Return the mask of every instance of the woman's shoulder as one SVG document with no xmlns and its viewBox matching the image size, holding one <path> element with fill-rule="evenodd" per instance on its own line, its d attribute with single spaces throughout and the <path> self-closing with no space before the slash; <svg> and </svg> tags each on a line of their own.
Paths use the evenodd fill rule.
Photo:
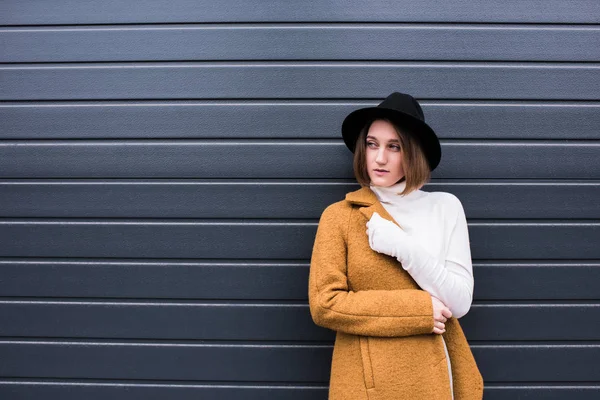
<svg viewBox="0 0 600 400">
<path fill-rule="evenodd" d="M 351 209 L 351 205 L 345 200 L 341 200 L 327 206 L 323 211 L 319 219 L 318 228 L 319 231 L 330 232 L 327 234 L 334 234 L 334 232 L 344 235 L 347 233 L 348 226 Z"/>
<path fill-rule="evenodd" d="M 428 196 L 431 200 L 433 202 L 437 204 L 441 204 L 443 207 L 457 212 L 463 210 L 463 206 L 459 198 L 455 195 L 448 192 L 437 191 L 433 192 L 428 192 Z"/>
<path fill-rule="evenodd" d="M 321 218 L 326 217 L 336 217 L 347 216 L 350 211 L 352 207 L 348 201 L 344 200 L 340 200 L 331 204 L 330 204 L 323 210 Z"/>
</svg>

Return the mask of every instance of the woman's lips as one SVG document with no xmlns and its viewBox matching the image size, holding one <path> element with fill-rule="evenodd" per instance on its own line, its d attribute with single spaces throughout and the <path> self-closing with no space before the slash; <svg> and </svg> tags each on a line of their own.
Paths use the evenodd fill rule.
<svg viewBox="0 0 600 400">
<path fill-rule="evenodd" d="M 390 172 L 385 170 L 380 170 L 377 169 L 373 170 L 376 175 L 381 176 L 385 175 L 386 174 Z"/>
</svg>

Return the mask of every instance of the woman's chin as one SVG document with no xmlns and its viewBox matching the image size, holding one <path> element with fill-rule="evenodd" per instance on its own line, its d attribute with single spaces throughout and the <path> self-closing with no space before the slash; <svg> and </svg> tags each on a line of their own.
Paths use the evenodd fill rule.
<svg viewBox="0 0 600 400">
<path fill-rule="evenodd" d="M 395 182 L 394 180 L 389 177 L 379 177 L 375 176 L 377 177 L 371 177 L 371 185 L 375 186 L 386 187 L 392 186 Z"/>
</svg>

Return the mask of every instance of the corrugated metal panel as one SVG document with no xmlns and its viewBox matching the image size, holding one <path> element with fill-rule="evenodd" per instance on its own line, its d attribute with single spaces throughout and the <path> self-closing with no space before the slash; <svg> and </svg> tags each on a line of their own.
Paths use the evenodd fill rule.
<svg viewBox="0 0 600 400">
<path fill-rule="evenodd" d="M 66 398 L 96 400 L 124 400 L 133 399 L 160 400 L 166 399 L 193 400 L 201 399 L 206 400 L 236 399 L 243 400 L 302 400 L 327 399 L 327 387 L 323 384 L 284 384 L 270 383 L 259 385 L 240 382 L 221 382 L 189 383 L 182 381 L 174 381 L 170 382 L 160 381 L 149 383 L 144 382 L 134 383 L 130 381 L 114 382 L 86 380 L 85 382 L 75 381 L 43 381 L 12 379 L 8 380 L 0 380 L 0 392 L 10 398 L 26 399 L 43 398 L 62 399 Z M 576 392 L 583 395 L 590 390 L 584 387 Z M 573 389 L 569 389 L 567 393 L 574 393 Z M 584 397 L 572 397 L 578 400 Z"/>
<path fill-rule="evenodd" d="M 210 138 L 229 139 L 252 138 L 339 138 L 339 129 L 344 117 L 354 109 L 377 105 L 377 101 L 251 101 L 161 101 L 67 102 L 63 101 L 49 102 L 0 103 L 0 118 L 3 122 L 0 137 L 7 139 L 165 138 Z M 470 139 L 600 139 L 600 104 L 588 102 L 460 101 L 421 101 L 428 122 L 438 130 L 440 138 Z"/>
<path fill-rule="evenodd" d="M 22 300 L 0 301 L 0 318 L 11 323 L 0 327 L 0 335 L 10 337 L 33 338 L 39 337 L 58 338 L 148 339 L 163 340 L 299 341 L 331 341 L 335 337 L 332 332 L 315 326 L 311 319 L 306 301 L 285 304 L 269 302 L 249 303 L 227 301 L 223 302 L 119 301 L 62 300 L 58 301 Z M 600 327 L 600 305 L 596 303 L 509 303 L 497 302 L 480 304 L 476 302 L 464 320 L 463 328 L 470 341 L 497 341 L 586 340 L 592 341 L 597 339 L 597 332 Z M 548 320 L 561 321 L 555 324 L 547 324 Z M 231 328 L 234 320 L 236 329 Z"/>
<path fill-rule="evenodd" d="M 42 141 L 0 141 L 0 177 L 5 178 L 247 178 L 313 178 L 353 178 L 351 155 L 341 140 L 295 141 L 289 140 L 253 140 L 234 141 L 212 140 L 170 140 Z M 433 173 L 434 178 L 490 179 L 517 178 L 544 179 L 598 179 L 600 175 L 600 143 L 589 141 L 563 142 L 551 141 L 521 142 L 517 141 L 458 141 L 442 141 L 443 162 Z"/>
<path fill-rule="evenodd" d="M 130 218 L 292 218 L 317 219 L 326 206 L 344 197 L 346 193 L 360 188 L 357 184 L 345 181 L 277 180 L 152 180 L 148 179 L 110 180 L 38 180 L 0 180 L 0 215 L 7 217 Z M 600 183 L 595 181 L 579 181 L 487 180 L 452 181 L 434 180 L 425 186 L 423 190 L 451 192 L 460 198 L 469 218 L 486 219 L 516 219 L 520 218 L 551 219 L 575 218 L 580 219 L 600 219 Z M 530 204 L 537 204 L 533 210 Z"/>
<path fill-rule="evenodd" d="M 499 4 L 483 0 L 452 0 L 443 2 L 428 0 L 418 2 L 379 0 L 366 2 L 359 0 L 331 0 L 322 3 L 305 0 L 283 3 L 276 0 L 248 0 L 243 3 L 233 0 L 223 0 L 218 2 L 190 0 L 141 0 L 134 3 L 124 3 L 119 0 L 105 0 L 101 4 L 91 0 L 55 0 L 51 2 L 40 0 L 28 1 L 6 0 L 2 2 L 0 24 L 7 25 L 136 23 L 187 22 L 297 22 L 301 21 L 318 22 L 406 21 L 417 22 L 429 21 L 450 22 L 513 22 L 600 23 L 600 7 L 595 0 L 523 0 L 510 0 Z"/>
<path fill-rule="evenodd" d="M 187 261 L 167 260 L 43 259 L 6 259 L 0 261 L 3 278 L 0 282 L 0 296 L 6 297 L 57 298 L 86 298 L 230 300 L 299 300 L 307 300 L 308 261 L 245 261 L 228 259 L 214 260 L 191 260 Z M 474 266 L 477 282 L 474 295 L 475 300 L 600 300 L 600 294 L 597 289 L 597 283 L 600 278 L 600 263 L 596 261 L 497 261 L 493 262 L 475 261 Z"/>
<path fill-rule="evenodd" d="M 0 224 L 4 236 L 0 251 L 1 257 L 88 257 L 151 258 L 216 258 L 239 259 L 274 259 L 295 260 L 308 258 L 312 249 L 317 223 L 298 220 L 238 220 L 135 220 L 68 220 L 54 219 L 40 220 L 18 219 L 1 219 Z M 470 222 L 471 252 L 474 259 L 540 259 L 544 260 L 561 259 L 600 259 L 600 249 L 597 238 L 600 233 L 600 222 L 506 220 L 508 221 Z"/>
<path fill-rule="evenodd" d="M 40 397 L 61 398 L 68 396 L 93 400 L 103 400 L 107 398 L 118 400 L 141 398 L 152 400 L 161 400 L 165 398 L 174 398 L 182 400 L 212 399 L 269 400 L 307 400 L 327 398 L 327 387 L 323 384 L 304 384 L 286 385 L 270 383 L 259 386 L 236 382 L 196 384 L 177 381 L 165 383 L 126 382 L 118 383 L 88 380 L 84 382 L 57 382 L 22 380 L 0 380 L 0 390 L 8 396 L 16 398 L 36 398 Z M 594 399 L 600 387 L 592 384 L 570 383 L 566 385 L 543 386 L 538 383 L 526 384 L 504 384 L 490 383 L 486 385 L 485 400 L 524 398 L 551 400 L 587 400 Z"/>
<path fill-rule="evenodd" d="M 332 333 L 312 325 L 306 306 L 308 263 L 318 216 L 325 206 L 354 189 L 349 154 L 338 137 L 341 120 L 352 109 L 376 104 L 392 90 L 408 91 L 422 101 L 428 120 L 442 137 L 444 158 L 427 190 L 450 191 L 462 200 L 469 222 L 475 269 L 475 304 L 462 322 L 486 382 L 486 399 L 593 399 L 600 393 L 598 369 L 599 251 L 600 54 L 598 48 L 600 9 L 597 1 L 512 1 L 496 4 L 478 0 L 437 2 L 359 1 L 305 2 L 146 0 L 141 2 L 53 0 L 24 2 L 11 0 L 0 3 L 0 178 L 0 320 L 0 398 L 129 399 L 326 399 Z"/>
<path fill-rule="evenodd" d="M 280 62 L 207 62 L 145 63 L 60 64 L 36 65 L 11 64 L 0 67 L 0 100 L 12 100 L 173 99 L 235 99 L 239 98 L 258 99 L 303 99 L 378 98 L 396 88 L 400 88 L 418 98 L 449 99 L 597 100 L 600 89 L 600 63 L 548 63 L 418 62 Z"/>
<path fill-rule="evenodd" d="M 123 341 L 95 340 L 72 341 L 37 340 L 0 340 L 0 351 L 13 362 L 0 364 L 0 372 L 5 376 L 18 376 L 68 378 L 164 380 L 203 380 L 210 381 L 323 383 L 328 380 L 332 346 L 328 344 L 274 344 L 264 345 L 253 343 L 170 343 L 150 341 L 138 341 L 131 343 Z M 490 382 L 551 382 L 557 380 L 579 382 L 597 381 L 600 377 L 597 369 L 588 367 L 600 356 L 600 346 L 596 344 L 526 344 L 520 343 L 492 344 L 473 344 L 472 348 L 482 372 Z M 556 358 L 564 361 L 556 364 Z"/>
<path fill-rule="evenodd" d="M 6 43 L 0 58 L 0 62 L 53 62 L 223 60 L 418 60 L 523 61 L 600 61 L 600 28 L 586 26 L 570 27 L 547 25 L 524 26 L 518 25 L 379 24 L 372 24 L 288 24 L 202 25 L 198 26 L 178 25 L 119 27 L 121 26 L 36 28 L 5 28 L 0 31 L 0 42 Z"/>
</svg>

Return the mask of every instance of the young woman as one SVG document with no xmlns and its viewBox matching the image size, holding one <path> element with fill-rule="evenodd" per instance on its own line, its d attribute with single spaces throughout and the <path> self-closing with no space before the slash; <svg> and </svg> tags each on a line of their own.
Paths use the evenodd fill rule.
<svg viewBox="0 0 600 400">
<path fill-rule="evenodd" d="M 466 220 L 461 202 L 451 193 L 420 191 L 441 159 L 441 148 L 435 132 L 425 123 L 421 107 L 411 95 L 394 92 L 376 107 L 359 109 L 348 115 L 342 126 L 342 135 L 345 143 L 354 154 L 354 173 L 362 188 L 346 195 L 345 199 L 327 207 L 321 216 L 312 253 L 309 282 L 309 301 L 311 314 L 316 324 L 336 331 L 330 378 L 329 399 L 360 400 L 424 399 L 445 400 L 483 399 L 483 380 L 457 318 L 466 314 L 471 306 L 474 281 Z"/>
</svg>

